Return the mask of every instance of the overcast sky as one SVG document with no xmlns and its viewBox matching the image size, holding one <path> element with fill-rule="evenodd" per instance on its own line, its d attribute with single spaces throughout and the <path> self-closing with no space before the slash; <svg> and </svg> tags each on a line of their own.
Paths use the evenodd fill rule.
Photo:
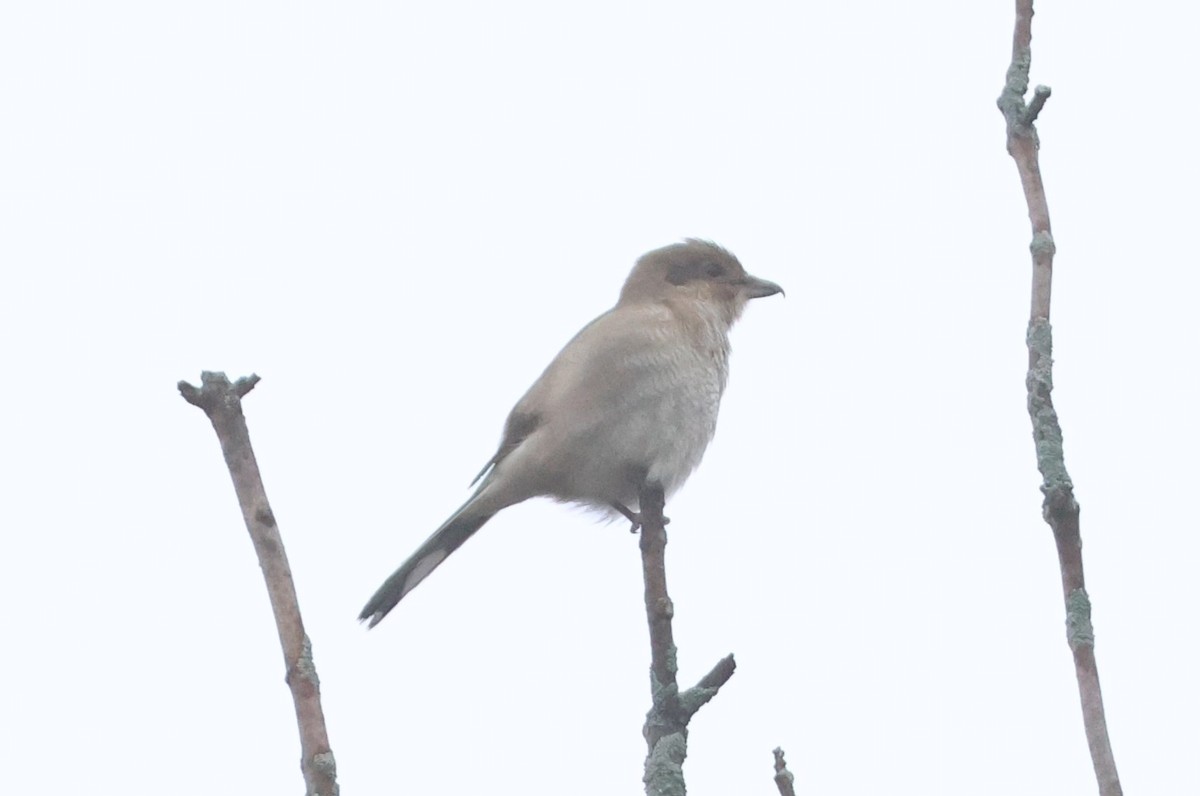
<svg viewBox="0 0 1200 796">
<path fill-rule="evenodd" d="M 637 255 L 689 235 L 716 240 L 789 294 L 752 303 L 733 335 L 732 374 L 717 435 L 702 466 L 672 502 L 668 567 L 685 686 L 732 650 L 738 673 L 692 723 L 686 775 L 692 795 L 772 793 L 771 749 L 782 744 L 804 794 L 1093 794 L 1051 534 L 1044 522 L 1023 388 L 1030 271 L 1026 210 L 995 103 L 1010 56 L 1011 2 L 707 3 L 250 3 L 13 3 L 0 12 L 0 338 L 2 342 L 0 747 L 13 793 L 299 793 L 297 732 L 266 594 L 210 424 L 174 390 L 206 369 L 263 378 L 245 403 L 253 440 L 286 543 L 314 650 L 343 794 L 640 793 L 649 660 L 636 537 L 571 508 L 537 500 L 502 513 L 370 633 L 354 617 L 374 588 L 467 496 L 467 483 L 492 453 L 510 406 L 575 330 L 610 306 Z M 1055 90 L 1038 126 L 1055 238 L 1055 394 L 1082 513 L 1085 562 L 1114 751 L 1127 793 L 1196 793 L 1198 532 L 1197 223 L 1197 11 L 1186 3 L 1038 2 L 1032 77 Z"/>
</svg>

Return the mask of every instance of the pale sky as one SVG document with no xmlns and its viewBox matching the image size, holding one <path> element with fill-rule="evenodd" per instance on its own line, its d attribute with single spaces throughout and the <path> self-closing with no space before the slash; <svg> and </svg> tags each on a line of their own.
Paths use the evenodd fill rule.
<svg viewBox="0 0 1200 796">
<path fill-rule="evenodd" d="M 670 504 L 668 564 L 683 685 L 691 685 L 728 651 L 739 661 L 736 676 L 692 722 L 686 774 L 691 795 L 774 793 L 770 750 L 782 744 L 803 794 L 1095 794 L 1024 399 L 1030 232 L 996 100 L 1010 56 L 1012 2 L 708 3 L 249 3 L 21 3 L 0 11 L 0 321 L 6 382 L 2 385 L 0 747 L 12 793 L 294 794 L 302 790 L 296 727 L 264 586 L 210 424 L 174 390 L 206 369 L 264 379 L 245 402 L 253 440 L 285 541 L 315 654 L 343 794 L 640 794 L 649 657 L 636 537 L 570 508 L 538 500 L 503 512 L 370 633 L 354 617 L 375 588 L 468 494 L 467 483 L 492 453 L 508 409 L 574 331 L 611 305 L 637 255 L 688 236 L 714 239 L 789 294 L 752 303 L 733 335 L 732 373 L 716 438 L 698 472 Z M 1032 78 L 1055 90 L 1038 125 L 1055 239 L 1056 398 L 1082 514 L 1085 561 L 1113 747 L 1127 794 L 1196 793 L 1197 679 L 1197 361 L 1198 12 L 1188 4 L 1039 1 Z"/>
</svg>

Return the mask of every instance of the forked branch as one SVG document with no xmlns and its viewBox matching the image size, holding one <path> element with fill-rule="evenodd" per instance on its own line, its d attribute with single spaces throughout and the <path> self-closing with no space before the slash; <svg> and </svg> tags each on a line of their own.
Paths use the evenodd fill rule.
<svg viewBox="0 0 1200 796">
<path fill-rule="evenodd" d="M 677 655 L 672 631 L 673 605 L 667 592 L 665 570 L 666 531 L 663 517 L 664 497 L 661 487 L 649 486 L 640 495 L 641 548 L 645 589 L 644 594 L 651 646 L 651 685 L 652 705 L 647 714 L 643 732 L 648 750 L 645 766 L 644 780 L 646 796 L 684 796 L 686 790 L 682 767 L 687 751 L 688 724 L 693 715 L 716 694 L 734 673 L 736 665 L 732 654 L 722 659 L 693 687 L 680 693 L 677 681 Z"/>
</svg>

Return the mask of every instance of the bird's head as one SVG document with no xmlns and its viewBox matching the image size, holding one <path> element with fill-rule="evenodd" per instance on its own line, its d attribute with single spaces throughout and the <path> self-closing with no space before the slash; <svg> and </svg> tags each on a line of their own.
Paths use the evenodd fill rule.
<svg viewBox="0 0 1200 796">
<path fill-rule="evenodd" d="M 699 303 L 718 312 L 730 325 L 738 318 L 748 300 L 783 293 L 783 289 L 775 283 L 749 275 L 734 255 L 716 244 L 698 239 L 688 239 L 683 242 L 667 246 L 647 253 L 638 260 L 622 288 L 618 305 L 650 301 L 676 304 Z"/>
</svg>

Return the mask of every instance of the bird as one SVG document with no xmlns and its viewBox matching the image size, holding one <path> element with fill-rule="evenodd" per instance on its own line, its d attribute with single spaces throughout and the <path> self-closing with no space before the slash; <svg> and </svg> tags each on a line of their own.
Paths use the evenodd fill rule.
<svg viewBox="0 0 1200 796">
<path fill-rule="evenodd" d="M 642 490 L 651 484 L 670 497 L 698 465 L 716 429 L 719 406 L 728 378 L 729 332 L 749 300 L 784 293 L 776 283 L 749 275 L 734 254 L 712 242 L 692 238 L 645 253 L 636 262 L 623 285 L 615 306 L 589 323 L 563 347 L 508 415 L 498 449 L 472 482 L 475 492 L 385 581 L 362 609 L 359 619 L 373 628 L 409 593 L 500 510 L 541 495 L 630 519 L 636 532 L 641 518 L 635 508 Z"/>
</svg>

